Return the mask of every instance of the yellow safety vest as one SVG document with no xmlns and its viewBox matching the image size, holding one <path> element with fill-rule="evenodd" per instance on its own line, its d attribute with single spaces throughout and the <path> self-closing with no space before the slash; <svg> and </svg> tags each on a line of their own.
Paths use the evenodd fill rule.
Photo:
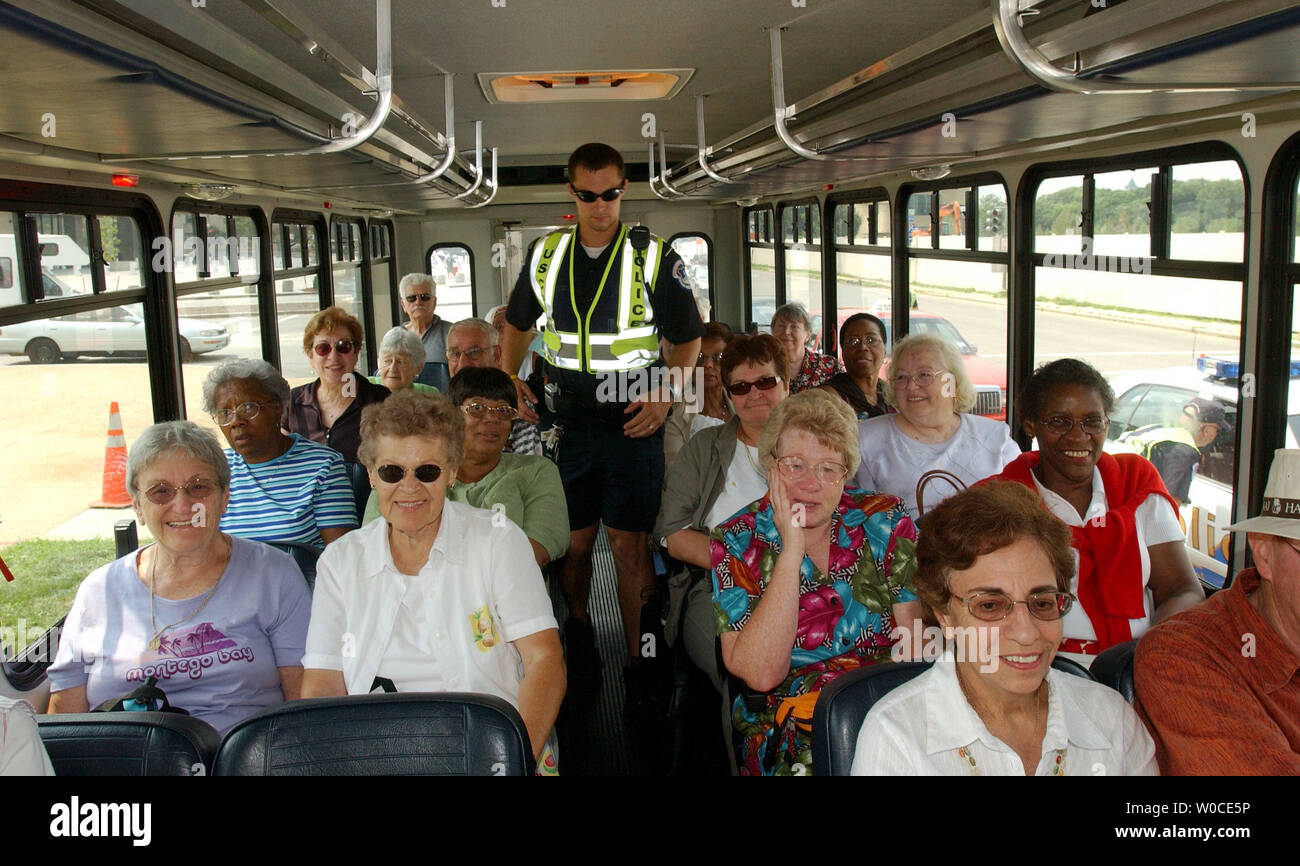
<svg viewBox="0 0 1300 866">
<path fill-rule="evenodd" d="M 590 307 L 584 311 L 578 310 L 573 284 L 573 259 L 577 228 L 550 233 L 535 245 L 530 262 L 531 286 L 545 313 L 545 322 L 542 329 L 543 355 L 547 362 L 558 368 L 589 373 L 630 370 L 649 366 L 659 359 L 659 343 L 650 296 L 662 258 L 664 242 L 652 234 L 649 246 L 639 257 L 630 242 L 628 228 L 624 223 L 613 242 L 613 249 Z M 592 330 L 591 318 L 604 301 L 607 308 L 615 300 L 612 294 L 606 294 L 606 284 L 616 257 L 620 261 L 616 316 L 601 316 L 600 321 L 614 320 L 615 332 Z M 567 294 L 561 287 L 567 283 Z"/>
</svg>

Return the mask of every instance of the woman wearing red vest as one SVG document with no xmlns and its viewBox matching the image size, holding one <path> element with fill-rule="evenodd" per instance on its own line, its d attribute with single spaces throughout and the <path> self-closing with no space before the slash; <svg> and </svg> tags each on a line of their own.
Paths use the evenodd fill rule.
<svg viewBox="0 0 1300 866">
<path fill-rule="evenodd" d="M 1114 406 L 1114 393 L 1100 372 L 1082 360 L 1066 358 L 1039 367 L 1026 382 L 1019 399 L 1025 433 L 1037 439 L 1038 450 L 1024 453 L 995 477 L 1024 484 L 1037 492 L 1048 509 L 1071 527 L 1077 563 L 1071 590 L 1080 602 L 1064 619 L 1061 651 L 1087 665 L 1104 648 L 1139 637 L 1150 625 L 1205 599 L 1187 556 L 1176 504 L 1152 464 L 1136 454 L 1103 454 L 1108 417 Z"/>
</svg>

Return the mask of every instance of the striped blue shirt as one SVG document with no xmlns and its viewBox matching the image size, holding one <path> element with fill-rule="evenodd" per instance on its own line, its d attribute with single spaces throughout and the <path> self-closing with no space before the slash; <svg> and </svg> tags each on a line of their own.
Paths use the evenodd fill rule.
<svg viewBox="0 0 1300 866">
<path fill-rule="evenodd" d="M 242 537 L 266 542 L 289 541 L 323 546 L 320 528 L 357 527 L 354 499 L 341 454 L 331 448 L 311 441 L 297 434 L 292 434 L 293 444 L 282 456 L 251 466 L 233 449 L 224 450 L 231 469 L 230 501 L 220 524 L 220 530 Z"/>
</svg>

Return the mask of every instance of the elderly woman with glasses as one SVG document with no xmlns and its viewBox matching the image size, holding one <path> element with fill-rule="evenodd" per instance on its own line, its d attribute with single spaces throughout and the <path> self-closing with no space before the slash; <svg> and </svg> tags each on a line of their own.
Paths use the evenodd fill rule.
<svg viewBox="0 0 1300 866">
<path fill-rule="evenodd" d="M 392 392 L 408 387 L 422 393 L 438 393 L 438 389 L 415 380 L 425 364 L 425 349 L 419 337 L 405 327 L 394 327 L 385 334 L 379 344 L 377 365 L 378 375 L 367 377 L 372 384 L 381 384 Z"/>
<path fill-rule="evenodd" d="M 520 527 L 528 538 L 539 568 L 564 555 L 568 548 L 570 531 L 564 491 L 556 465 L 544 457 L 503 452 L 517 411 L 516 391 L 508 375 L 493 367 L 464 367 L 452 378 L 448 396 L 465 416 L 464 452 L 455 482 L 448 485 L 447 499 L 500 513 Z M 377 497 L 373 492 L 368 502 L 364 520 L 368 523 L 380 517 Z"/>
<path fill-rule="evenodd" d="M 1020 448 L 1011 438 L 1007 425 L 999 421 L 969 414 L 977 399 L 956 346 L 934 335 L 919 332 L 896 342 L 891 358 L 887 392 L 898 413 L 871 418 L 859 424 L 861 463 L 855 480 L 858 487 L 891 493 L 903 500 L 912 519 L 918 519 L 923 506 L 932 507 L 951 493 L 997 472 L 1020 454 Z"/>
<path fill-rule="evenodd" d="M 225 532 L 265 542 L 296 542 L 322 547 L 358 525 L 355 505 L 340 453 L 295 434 L 284 434 L 279 423 L 283 407 L 289 403 L 290 387 L 278 371 L 264 360 L 237 359 L 220 364 L 209 373 L 203 385 L 204 410 L 209 413 L 230 446 L 225 455 L 230 467 L 230 502 L 219 527 Z"/>
<path fill-rule="evenodd" d="M 361 456 L 377 494 L 381 517 L 329 546 L 319 560 L 304 666 L 303 697 L 390 692 L 485 692 L 505 699 L 519 709 L 542 773 L 555 770 L 551 731 L 565 690 L 565 673 L 556 620 L 528 539 L 519 526 L 496 513 L 449 500 L 448 488 L 457 482 L 465 454 L 465 414 L 443 395 L 428 396 L 405 390 L 366 410 L 362 423 Z"/>
<path fill-rule="evenodd" d="M 328 446 L 341 453 L 345 461 L 357 462 L 361 413 L 366 406 L 382 401 L 391 393 L 387 387 L 374 384 L 354 373 L 363 340 L 362 323 L 339 307 L 332 306 L 314 315 L 305 327 L 303 345 L 310 364 L 318 379 L 292 389 L 289 404 L 285 406 L 281 424 L 288 431 Z"/>
<path fill-rule="evenodd" d="M 845 320 L 840 329 L 840 345 L 846 370 L 833 376 L 822 387 L 832 391 L 844 399 L 856 413 L 859 421 L 897 411 L 883 398 L 884 384 L 878 379 L 887 353 L 886 330 L 882 320 L 868 313 L 856 313 Z"/>
<path fill-rule="evenodd" d="M 308 586 L 291 557 L 266 545 L 222 532 L 218 527 L 227 504 L 231 474 L 221 448 L 212 435 L 189 421 L 173 421 L 148 426 L 131 446 L 125 476 L 136 515 L 156 541 L 92 572 L 82 583 L 61 633 L 58 654 L 49 672 L 51 713 L 78 713 L 121 698 L 154 677 L 170 703 L 223 731 L 253 712 L 298 697 L 310 605 Z"/>
<path fill-rule="evenodd" d="M 1036 440 L 1037 450 L 1022 454 L 997 477 L 1025 485 L 1040 497 L 1043 505 L 1072 528 L 1076 562 L 1070 590 L 1081 602 L 1065 619 L 1061 650 L 1087 666 L 1102 649 L 1139 637 L 1152 625 L 1205 599 L 1187 554 L 1177 503 L 1168 493 L 1158 471 L 1148 460 L 1135 454 L 1106 454 L 1103 449 L 1115 395 L 1103 375 L 1084 361 L 1066 357 L 1039 367 L 1026 382 L 1019 397 L 1025 433 Z"/>
<path fill-rule="evenodd" d="M 809 774 L 811 766 L 811 717 L 820 690 L 846 671 L 891 660 L 895 625 L 911 627 L 922 612 L 912 589 L 916 532 L 898 497 L 844 487 L 858 462 L 856 421 L 849 407 L 837 397 L 817 389 L 784 400 L 769 417 L 758 446 L 769 493 L 712 530 L 711 552 L 714 601 L 724 667 L 745 685 L 732 704 L 732 724 L 742 774 Z"/>
<path fill-rule="evenodd" d="M 782 342 L 789 360 L 789 368 L 784 372 L 792 395 L 826 384 L 835 374 L 844 370 L 835 357 L 814 351 L 808 346 L 814 332 L 813 324 L 806 309 L 799 303 L 788 303 L 776 309 L 773 315 L 770 326 L 771 333 Z"/>
<path fill-rule="evenodd" d="M 934 666 L 877 701 L 861 726 L 852 767 L 853 775 L 974 775 L 997 776 L 1048 775 L 1157 775 L 1154 744 L 1137 715 L 1115 689 L 1051 668 L 1062 633 L 1062 619 L 1075 601 L 1068 589 L 1073 568 L 1069 529 L 1042 507 L 1038 498 L 1020 485 L 995 481 L 955 494 L 927 514 L 917 549 L 916 591 L 950 638 Z"/>
<path fill-rule="evenodd" d="M 715 321 L 706 324 L 697 363 L 703 386 L 702 394 L 691 394 L 695 401 L 690 407 L 684 400 L 677 401 L 664 425 L 665 477 L 669 471 L 678 452 L 694 434 L 705 428 L 725 423 L 733 414 L 726 397 L 720 372 L 723 352 L 732 335 L 727 326 Z"/>
</svg>

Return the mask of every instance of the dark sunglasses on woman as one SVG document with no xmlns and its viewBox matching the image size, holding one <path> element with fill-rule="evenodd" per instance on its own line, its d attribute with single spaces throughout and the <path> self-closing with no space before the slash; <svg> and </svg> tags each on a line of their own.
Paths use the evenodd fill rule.
<svg viewBox="0 0 1300 866">
<path fill-rule="evenodd" d="M 317 355 L 324 357 L 329 355 L 332 351 L 336 351 L 341 355 L 348 355 L 352 353 L 354 349 L 354 344 L 351 340 L 341 339 L 332 344 L 325 342 L 317 343 L 313 345 L 313 349 Z"/>
<path fill-rule="evenodd" d="M 726 386 L 726 390 L 731 394 L 735 396 L 745 396 L 755 387 L 762 391 L 767 391 L 772 389 L 781 381 L 781 377 L 777 376 L 767 376 L 751 382 L 742 381 L 738 382 L 734 382 Z"/>
<path fill-rule="evenodd" d="M 398 484 L 406 477 L 407 473 L 412 471 L 419 482 L 424 483 L 432 483 L 439 478 L 442 470 L 440 466 L 433 464 L 423 464 L 411 470 L 394 464 L 388 464 L 377 467 L 376 474 L 380 480 L 388 484 Z"/>
</svg>

